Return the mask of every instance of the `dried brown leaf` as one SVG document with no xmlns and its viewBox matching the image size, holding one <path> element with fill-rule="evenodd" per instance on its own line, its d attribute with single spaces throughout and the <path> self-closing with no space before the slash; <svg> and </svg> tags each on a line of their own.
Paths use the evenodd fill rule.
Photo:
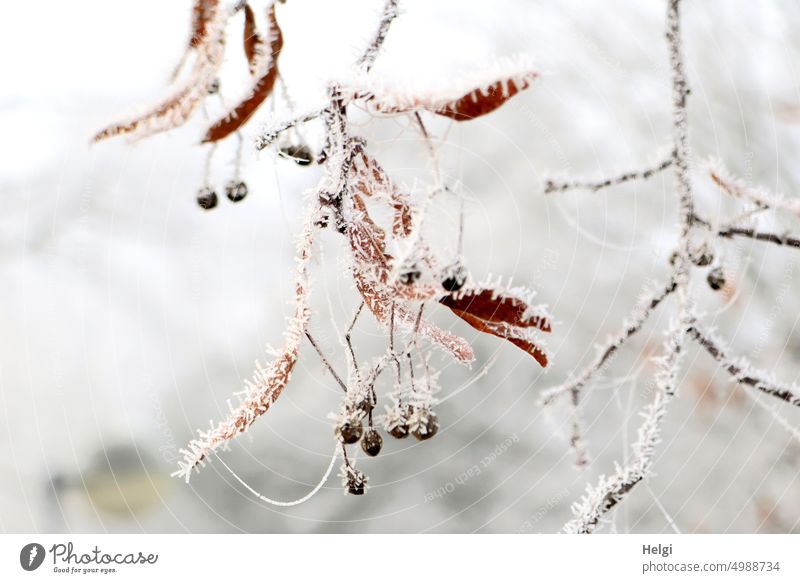
<svg viewBox="0 0 800 583">
<path fill-rule="evenodd" d="M 248 62 L 251 75 L 256 74 L 259 54 L 263 49 L 263 40 L 257 30 L 255 19 L 255 15 L 249 4 L 244 4 L 244 20 L 243 41 L 244 51 Z"/>
<path fill-rule="evenodd" d="M 203 139 L 203 143 L 210 143 L 224 139 L 244 125 L 271 94 L 278 75 L 277 61 L 283 46 L 283 40 L 282 33 L 275 16 L 275 6 L 271 5 L 268 12 L 268 16 L 270 40 L 270 50 L 257 55 L 257 69 L 260 74 L 249 95 L 224 117 L 211 126 Z"/>
<path fill-rule="evenodd" d="M 551 323 L 549 318 L 542 314 L 532 312 L 526 302 L 517 297 L 490 289 L 479 288 L 445 296 L 438 301 L 477 330 L 505 339 L 529 353 L 544 368 L 548 363 L 547 353 L 538 345 L 530 332 L 533 329 L 547 332 L 551 332 Z"/>
<path fill-rule="evenodd" d="M 188 120 L 208 93 L 208 88 L 216 76 L 224 58 L 224 28 L 228 18 L 227 12 L 218 6 L 218 1 L 207 0 L 196 3 L 193 39 L 193 48 L 197 53 L 197 58 L 186 81 L 160 104 L 144 114 L 127 121 L 110 125 L 99 132 L 92 139 L 96 142 L 114 136 L 134 133 L 141 137 L 176 128 Z"/>
</svg>

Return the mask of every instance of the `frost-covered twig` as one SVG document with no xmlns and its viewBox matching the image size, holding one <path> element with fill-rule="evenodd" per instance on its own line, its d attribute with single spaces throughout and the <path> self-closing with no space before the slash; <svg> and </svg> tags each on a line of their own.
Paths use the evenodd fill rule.
<svg viewBox="0 0 800 583">
<path fill-rule="evenodd" d="M 565 181 L 561 182 L 549 179 L 545 183 L 545 194 L 561 192 L 576 189 L 587 190 L 591 192 L 595 192 L 610 187 L 619 185 L 630 181 L 641 180 L 646 180 L 670 167 L 674 162 L 674 155 L 670 156 L 654 166 L 639 170 L 631 171 L 612 177 L 595 181 L 577 180 Z"/>
<path fill-rule="evenodd" d="M 668 334 L 663 355 L 657 359 L 659 367 L 656 376 L 656 389 L 653 401 L 640 413 L 644 419 L 638 430 L 637 440 L 632 447 L 632 457 L 624 467 L 617 464 L 616 471 L 610 476 L 601 476 L 596 486 L 588 485 L 586 495 L 578 502 L 573 505 L 574 519 L 566 524 L 563 529 L 565 533 L 582 534 L 590 534 L 596 529 L 603 517 L 623 500 L 637 484 L 645 478 L 650 470 L 660 438 L 662 423 L 667 411 L 668 406 L 675 394 L 677 387 L 677 374 L 684 348 L 686 333 L 690 320 L 689 314 L 682 309 L 684 316 L 674 323 Z"/>
<path fill-rule="evenodd" d="M 733 177 L 719 162 L 709 162 L 709 171 L 712 179 L 723 191 L 734 198 L 751 202 L 761 209 L 767 209 L 782 210 L 800 216 L 800 200 L 794 199 L 787 199 L 783 196 L 774 194 L 764 189 L 751 187 L 741 180 Z"/>
<path fill-rule="evenodd" d="M 285 132 L 297 126 L 321 117 L 323 110 L 315 110 L 295 118 L 277 123 L 265 129 L 256 139 L 255 146 L 257 150 L 262 150 L 269 147 Z"/>
<path fill-rule="evenodd" d="M 360 68 L 366 72 L 370 71 L 380 51 L 393 20 L 398 16 L 398 0 L 387 0 L 385 4 L 379 26 L 374 37 L 361 57 L 358 64 Z"/>
<path fill-rule="evenodd" d="M 655 292 L 646 293 L 642 297 L 633 311 L 626 319 L 623 324 L 623 328 L 598 348 L 597 354 L 593 362 L 577 375 L 571 378 L 565 383 L 542 392 L 539 401 L 540 405 L 550 405 L 560 396 L 575 391 L 580 391 L 591 379 L 608 361 L 623 344 L 640 330 L 649 317 L 662 301 L 676 290 L 676 282 L 672 279 L 666 286 Z"/>
<path fill-rule="evenodd" d="M 331 374 L 339 386 L 347 393 L 347 386 L 333 367 L 311 334 L 306 329 L 305 335 L 317 353 L 325 367 Z"/>
<path fill-rule="evenodd" d="M 752 228 L 736 227 L 729 227 L 716 232 L 719 237 L 727 238 L 742 237 L 770 243 L 781 246 L 800 248 L 800 238 L 795 237 L 785 234 L 780 234 L 769 232 L 758 231 Z"/>
<path fill-rule="evenodd" d="M 783 383 L 774 379 L 770 373 L 753 367 L 748 359 L 731 357 L 728 350 L 723 345 L 721 341 L 710 332 L 702 330 L 700 326 L 695 323 L 689 329 L 689 334 L 696 341 L 731 375 L 736 382 L 753 387 L 766 394 L 775 397 L 795 406 L 800 406 L 800 387 Z"/>
<path fill-rule="evenodd" d="M 682 39 L 681 35 L 680 0 L 668 0 L 667 19 L 667 36 L 672 83 L 672 132 L 674 149 L 673 153 L 674 167 L 680 204 L 683 247 L 682 253 L 688 258 L 688 234 L 691 227 L 694 210 L 690 173 L 690 153 L 688 117 L 686 104 L 689 90 L 684 68 Z"/>
</svg>

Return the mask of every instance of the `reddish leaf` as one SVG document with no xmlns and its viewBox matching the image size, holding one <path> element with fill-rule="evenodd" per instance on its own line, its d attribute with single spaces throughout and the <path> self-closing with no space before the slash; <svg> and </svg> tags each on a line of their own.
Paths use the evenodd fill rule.
<svg viewBox="0 0 800 583">
<path fill-rule="evenodd" d="M 379 195 L 387 197 L 392 205 L 393 213 L 392 231 L 395 236 L 407 237 L 411 234 L 413 223 L 413 215 L 408 195 L 396 187 L 379 163 L 373 158 L 362 152 L 360 166 L 356 161 L 351 168 L 351 178 L 354 182 L 358 191 L 365 196 L 370 197 Z"/>
<path fill-rule="evenodd" d="M 255 20 L 255 15 L 249 4 L 244 4 L 244 10 L 245 16 L 244 21 L 243 42 L 245 54 L 247 58 L 251 75 L 255 74 L 257 70 L 257 59 L 263 46 L 263 41 L 257 30 Z"/>
<path fill-rule="evenodd" d="M 547 332 L 551 332 L 551 323 L 546 315 L 531 313 L 529 307 L 523 300 L 511 295 L 496 292 L 490 289 L 476 289 L 443 297 L 439 301 L 474 328 L 478 330 L 507 340 L 529 353 L 541 366 L 546 367 L 548 363 L 548 357 L 545 351 L 535 344 L 535 339 L 531 333 L 533 329 Z"/>
<path fill-rule="evenodd" d="M 209 87 L 215 78 L 224 58 L 224 28 L 228 18 L 228 12 L 219 7 L 216 0 L 203 0 L 195 5 L 193 41 L 198 43 L 191 48 L 198 54 L 188 78 L 157 106 L 143 114 L 124 122 L 114 124 L 97 133 L 93 138 L 95 142 L 111 137 L 124 134 L 136 134 L 141 137 L 162 131 L 174 129 L 187 121 L 208 94 Z"/>
<path fill-rule="evenodd" d="M 467 121 L 487 114 L 497 109 L 517 94 L 529 87 L 538 76 L 532 69 L 530 63 L 524 60 L 506 59 L 498 63 L 495 67 L 465 76 L 447 86 L 433 89 L 429 88 L 393 88 L 380 80 L 371 76 L 359 76 L 339 88 L 348 99 L 363 100 L 366 105 L 378 113 L 394 114 L 422 110 L 426 110 L 459 121 Z"/>
<path fill-rule="evenodd" d="M 415 325 L 416 317 L 397 302 L 403 297 L 389 284 L 390 264 L 391 259 L 387 254 L 385 248 L 386 235 L 383 229 L 372 220 L 363 199 L 357 193 L 351 193 L 350 200 L 353 206 L 347 226 L 347 234 L 354 257 L 353 276 L 357 287 L 366 305 L 380 323 L 388 325 L 394 304 L 395 323 L 408 329 Z M 418 333 L 450 352 L 455 358 L 464 363 L 470 362 L 475 358 L 472 349 L 466 341 L 423 320 L 419 324 Z M 411 293 L 412 289 L 407 289 L 406 294 Z M 415 286 L 405 286 L 411 288 Z"/>
<path fill-rule="evenodd" d="M 244 125 L 270 95 L 276 82 L 278 73 L 277 60 L 283 46 L 283 40 L 281 31 L 276 19 L 274 5 L 270 5 L 268 19 L 270 31 L 270 54 L 260 55 L 259 60 L 269 61 L 265 64 L 263 74 L 259 77 L 249 95 L 224 117 L 215 123 L 207 132 L 202 143 L 215 142 L 224 139 Z M 258 69 L 262 69 L 259 65 Z"/>
<path fill-rule="evenodd" d="M 484 90 L 477 89 L 442 107 L 433 109 L 437 114 L 451 118 L 457 121 L 466 121 L 476 118 L 494 111 L 519 92 L 529 87 L 533 77 L 524 77 L 518 80 L 499 80 Z"/>
<path fill-rule="evenodd" d="M 196 0 L 193 7 L 192 16 L 192 26 L 189 44 L 189 48 L 196 48 L 202 45 L 207 35 L 208 24 L 220 0 Z"/>
</svg>

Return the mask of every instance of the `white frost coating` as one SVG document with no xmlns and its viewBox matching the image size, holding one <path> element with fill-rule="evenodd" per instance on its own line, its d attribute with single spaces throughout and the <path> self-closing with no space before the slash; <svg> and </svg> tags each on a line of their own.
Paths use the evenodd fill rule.
<svg viewBox="0 0 800 583">
<path fill-rule="evenodd" d="M 179 461 L 179 469 L 171 475 L 182 477 L 188 482 L 193 469 L 204 466 L 205 462 L 218 448 L 247 430 L 257 417 L 265 413 L 278 397 L 288 382 L 299 352 L 300 344 L 305 332 L 310 313 L 308 305 L 308 264 L 310 260 L 314 230 L 311 218 L 307 218 L 305 229 L 298 243 L 297 272 L 295 287 L 295 304 L 294 313 L 285 332 L 285 343 L 283 349 L 267 368 L 256 362 L 256 369 L 251 380 L 245 381 L 245 390 L 237 395 L 240 400 L 239 405 L 229 413 L 228 417 L 206 431 L 198 430 L 198 437 L 190 442 L 186 448 L 180 450 L 184 460 Z"/>
<path fill-rule="evenodd" d="M 800 199 L 788 199 L 784 195 L 772 193 L 762 188 L 749 186 L 745 181 L 735 177 L 728 171 L 720 160 L 711 159 L 707 163 L 708 170 L 714 182 L 725 192 L 731 196 L 738 199 L 751 202 L 761 209 L 771 209 L 782 210 L 800 217 Z"/>
<path fill-rule="evenodd" d="M 186 122 L 207 95 L 211 84 L 216 78 L 223 63 L 225 47 L 224 36 L 225 28 L 230 14 L 229 10 L 217 5 L 211 8 L 212 14 L 208 21 L 206 33 L 200 45 L 193 51 L 195 58 L 188 76 L 170 96 L 144 114 L 132 118 L 128 121 L 113 125 L 101 132 L 95 139 L 99 139 L 123 133 L 129 133 L 140 139 L 156 133 L 178 127 Z"/>
<path fill-rule="evenodd" d="M 683 309 L 684 317 L 675 322 L 668 332 L 663 355 L 654 359 L 658 366 L 655 377 L 656 389 L 653 401 L 642 410 L 643 421 L 638 430 L 637 441 L 633 444 L 631 460 L 624 466 L 615 463 L 615 472 L 610 476 L 601 475 L 596 486 L 588 485 L 586 494 L 571 507 L 576 518 L 564 525 L 563 532 L 577 534 L 591 533 L 595 530 L 603 516 L 626 497 L 629 492 L 647 475 L 652 465 L 656 447 L 661 440 L 661 426 L 669 404 L 674 397 L 677 386 L 677 375 L 688 328 L 691 322 L 688 311 Z"/>
<path fill-rule="evenodd" d="M 395 81 L 379 77 L 373 73 L 364 73 L 356 70 L 351 77 L 343 80 L 339 84 L 341 94 L 348 99 L 366 100 L 377 112 L 396 113 L 418 109 L 441 110 L 466 96 L 471 95 L 473 101 L 478 101 L 479 96 L 488 96 L 492 88 L 499 83 L 503 92 L 503 96 L 507 98 L 514 86 L 519 90 L 527 88 L 539 75 L 535 71 L 530 57 L 523 55 L 509 57 L 502 57 L 485 69 L 447 78 L 448 84 L 437 87 L 423 86 L 413 81 L 400 87 Z"/>
</svg>

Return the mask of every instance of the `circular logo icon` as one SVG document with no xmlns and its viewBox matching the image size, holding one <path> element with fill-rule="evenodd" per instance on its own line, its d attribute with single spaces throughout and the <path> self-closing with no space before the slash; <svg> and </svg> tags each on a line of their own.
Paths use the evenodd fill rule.
<svg viewBox="0 0 800 583">
<path fill-rule="evenodd" d="M 40 567 L 44 560 L 46 553 L 44 548 L 41 544 L 35 543 L 30 543 L 25 545 L 20 552 L 20 563 L 23 569 L 27 571 L 32 571 Z"/>
</svg>

